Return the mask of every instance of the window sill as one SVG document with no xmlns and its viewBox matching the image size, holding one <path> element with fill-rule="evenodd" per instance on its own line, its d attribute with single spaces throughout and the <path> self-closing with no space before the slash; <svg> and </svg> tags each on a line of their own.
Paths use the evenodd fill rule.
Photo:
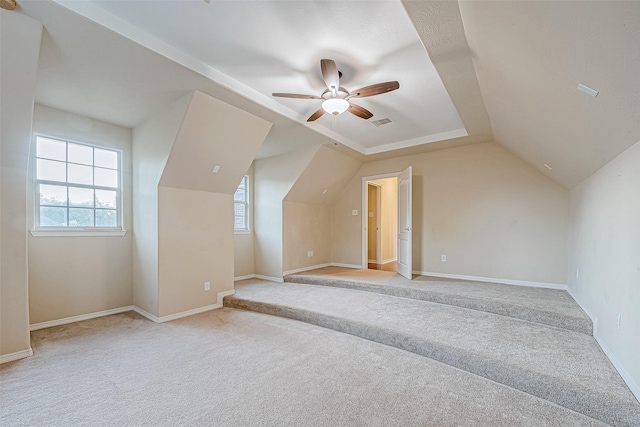
<svg viewBox="0 0 640 427">
<path fill-rule="evenodd" d="M 37 230 L 30 230 L 31 235 L 35 237 L 107 237 L 118 237 L 125 236 L 128 230 L 111 230 L 101 229 L 89 230 L 85 229 L 75 230 L 45 230 L 39 229 Z"/>
<path fill-rule="evenodd" d="M 248 235 L 252 233 L 251 230 L 244 231 L 240 231 L 236 230 L 235 229 L 234 234 L 239 235 Z"/>
</svg>

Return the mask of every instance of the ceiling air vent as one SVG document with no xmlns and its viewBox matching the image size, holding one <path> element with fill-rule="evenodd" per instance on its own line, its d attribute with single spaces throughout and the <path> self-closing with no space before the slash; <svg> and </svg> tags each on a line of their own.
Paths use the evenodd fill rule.
<svg viewBox="0 0 640 427">
<path fill-rule="evenodd" d="M 377 127 L 390 123 L 392 123 L 392 120 L 388 118 L 385 118 L 383 119 L 376 120 L 370 123 L 374 124 Z"/>
</svg>

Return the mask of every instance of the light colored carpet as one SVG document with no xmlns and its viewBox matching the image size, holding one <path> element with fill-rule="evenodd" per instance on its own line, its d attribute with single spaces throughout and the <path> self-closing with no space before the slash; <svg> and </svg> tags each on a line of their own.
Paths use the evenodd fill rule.
<svg viewBox="0 0 640 427">
<path fill-rule="evenodd" d="M 0 366 L 0 425 L 7 426 L 290 426 L 601 426 L 605 424 L 546 401 L 414 354 L 301 322 L 261 314 L 229 309 L 220 309 L 165 324 L 154 324 L 131 312 L 33 332 L 32 336 L 35 356 Z"/>
<path fill-rule="evenodd" d="M 576 332 L 464 308 L 347 289 L 291 283 L 276 283 L 257 280 L 250 280 L 236 283 L 236 294 L 225 298 L 225 306 L 246 309 L 299 320 L 351 334 L 428 357 L 548 400 L 576 411 L 615 425 L 640 426 L 640 405 L 592 337 Z"/>
<path fill-rule="evenodd" d="M 591 335 L 592 331 L 592 322 L 566 291 L 491 283 L 477 282 L 421 276 L 415 276 L 414 280 L 409 280 L 395 273 L 389 272 L 338 267 L 327 267 L 286 276 L 285 282 L 310 284 L 354 289 L 463 307 L 550 325 Z"/>
</svg>

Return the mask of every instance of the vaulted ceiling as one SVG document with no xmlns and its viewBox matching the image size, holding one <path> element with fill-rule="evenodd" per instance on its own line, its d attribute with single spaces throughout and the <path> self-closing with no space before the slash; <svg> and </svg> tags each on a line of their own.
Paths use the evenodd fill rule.
<svg viewBox="0 0 640 427">
<path fill-rule="evenodd" d="M 100 1 L 34 0 L 19 2 L 21 11 L 43 22 L 45 29 L 40 63 L 37 102 L 131 127 L 190 90 L 201 91 L 275 123 L 259 156 L 277 155 L 305 144 L 339 144 L 338 148 L 363 161 L 494 140 L 570 189 L 640 139 L 640 2 L 544 1 L 352 1 L 342 2 L 320 1 L 287 2 L 279 1 Z M 382 81 L 399 80 L 400 90 L 357 101 L 375 114 L 369 121 L 347 114 L 321 117 L 316 123 L 306 123 L 306 118 L 319 107 L 317 100 L 275 99 L 270 92 L 321 93 L 325 87 L 317 64 L 321 58 L 334 58 L 343 74 L 341 84 L 351 90 Z M 579 82 L 600 92 L 595 98 L 577 90 Z M 388 117 L 394 122 L 377 128 L 370 121 Z"/>
</svg>

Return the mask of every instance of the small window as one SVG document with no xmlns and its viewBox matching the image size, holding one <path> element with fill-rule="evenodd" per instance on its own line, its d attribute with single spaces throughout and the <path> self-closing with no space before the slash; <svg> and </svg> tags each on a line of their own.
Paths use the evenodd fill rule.
<svg viewBox="0 0 640 427">
<path fill-rule="evenodd" d="M 35 154 L 35 221 L 37 229 L 66 229 L 121 228 L 121 155 L 119 151 L 101 148 L 79 143 L 37 136 Z"/>
<path fill-rule="evenodd" d="M 242 179 L 240 184 L 234 195 L 234 232 L 249 232 L 249 209 L 248 196 L 249 192 L 248 181 L 249 177 L 245 175 Z"/>
</svg>

